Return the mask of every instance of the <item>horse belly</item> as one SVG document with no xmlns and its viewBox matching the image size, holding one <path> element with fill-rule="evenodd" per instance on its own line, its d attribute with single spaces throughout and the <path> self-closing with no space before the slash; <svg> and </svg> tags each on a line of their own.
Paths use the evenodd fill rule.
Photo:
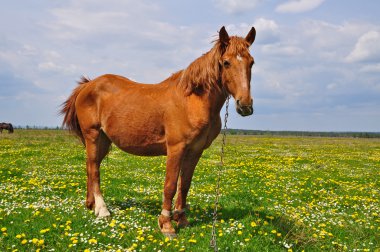
<svg viewBox="0 0 380 252">
<path fill-rule="evenodd" d="M 134 155 L 143 156 L 155 156 L 166 155 L 167 153 L 165 144 L 155 143 L 157 144 L 153 144 L 142 146 L 124 146 L 118 147 L 121 149 L 126 152 Z"/>
<path fill-rule="evenodd" d="M 117 147 L 126 152 L 132 154 L 142 156 L 153 156 L 166 155 L 166 139 L 164 134 L 164 130 L 154 127 L 153 128 L 146 125 L 142 125 L 139 127 L 131 127 L 125 124 L 124 127 L 116 128 L 112 127 L 107 129 L 103 129 L 109 138 Z"/>
</svg>

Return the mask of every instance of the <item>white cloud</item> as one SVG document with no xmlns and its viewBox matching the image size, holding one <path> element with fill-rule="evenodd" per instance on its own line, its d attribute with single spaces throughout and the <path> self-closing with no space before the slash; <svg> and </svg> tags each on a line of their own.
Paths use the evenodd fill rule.
<svg viewBox="0 0 380 252">
<path fill-rule="evenodd" d="M 310 11 L 320 6 L 324 1 L 325 0 L 291 0 L 281 4 L 276 7 L 276 11 L 282 13 L 298 13 Z"/>
<path fill-rule="evenodd" d="M 245 37 L 252 27 L 255 27 L 257 34 L 255 42 L 255 44 L 260 43 L 272 43 L 278 41 L 279 31 L 279 25 L 274 20 L 270 19 L 263 18 L 259 18 L 254 21 L 254 22 L 249 24 L 247 23 L 234 24 L 230 24 L 226 26 L 227 32 L 231 35 L 237 35 L 243 37 Z"/>
<path fill-rule="evenodd" d="M 353 62 L 376 61 L 380 61 L 380 32 L 376 31 L 369 31 L 360 37 L 357 42 L 353 50 L 346 58 L 346 61 L 351 63 Z"/>
<path fill-rule="evenodd" d="M 300 55 L 304 53 L 303 49 L 293 45 L 280 43 L 275 43 L 277 44 L 273 44 L 263 45 L 262 48 L 262 52 L 266 54 L 267 55 L 280 56 L 284 56 L 295 57 Z"/>
<path fill-rule="evenodd" d="M 278 24 L 274 20 L 262 18 L 257 18 L 259 19 L 255 20 L 254 25 L 256 27 L 262 31 L 267 31 L 276 32 L 278 29 Z"/>
<path fill-rule="evenodd" d="M 236 14 L 246 12 L 253 9 L 254 8 L 261 2 L 263 2 L 263 0 L 214 0 L 215 5 L 220 9 L 228 13 L 232 14 Z"/>
<path fill-rule="evenodd" d="M 99 34 L 104 33 L 113 32 L 122 30 L 129 15 L 121 11 L 110 11 L 90 12 L 84 9 L 63 8 L 61 9 L 56 9 L 52 10 L 52 14 L 55 16 L 56 20 L 55 22 L 45 25 L 55 31 L 61 32 L 62 37 L 67 36 L 70 38 L 74 38 L 81 33 L 84 35 L 95 33 Z"/>
<path fill-rule="evenodd" d="M 372 64 L 366 65 L 360 68 L 360 72 L 369 73 L 380 73 L 380 63 L 376 63 L 378 64 Z"/>
</svg>

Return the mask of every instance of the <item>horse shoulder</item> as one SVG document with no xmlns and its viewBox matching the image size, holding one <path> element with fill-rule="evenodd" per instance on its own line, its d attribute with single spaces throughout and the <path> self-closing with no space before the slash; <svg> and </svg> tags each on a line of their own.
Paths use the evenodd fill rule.
<svg viewBox="0 0 380 252">
<path fill-rule="evenodd" d="M 192 96 L 185 97 L 183 104 L 183 109 L 179 115 L 177 122 L 176 129 L 176 134 L 178 137 L 178 139 L 182 138 L 184 139 L 180 140 L 186 142 L 189 147 L 194 150 L 202 150 L 208 148 L 211 144 L 213 140 L 217 137 L 220 131 L 221 127 L 221 122 L 219 114 L 213 114 L 213 110 L 211 108 L 212 105 L 209 103 L 207 98 L 194 95 L 190 95 Z"/>
</svg>

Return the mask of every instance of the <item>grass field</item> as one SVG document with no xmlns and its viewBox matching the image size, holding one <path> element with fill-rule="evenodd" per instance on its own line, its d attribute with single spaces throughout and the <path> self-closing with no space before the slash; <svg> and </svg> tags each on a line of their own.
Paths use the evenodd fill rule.
<svg viewBox="0 0 380 252">
<path fill-rule="evenodd" d="M 178 230 L 179 238 L 172 240 L 164 239 L 157 226 L 157 217 L 161 210 L 162 189 L 165 172 L 165 157 L 148 158 L 132 156 L 122 152 L 114 147 L 102 167 L 102 189 L 112 217 L 108 219 L 96 219 L 93 213 L 84 208 L 85 192 L 85 153 L 78 140 L 64 131 L 44 130 L 18 130 L 12 135 L 0 134 L 0 251 L 167 251 L 210 251 L 211 228 L 217 165 L 219 160 L 220 139 L 216 140 L 210 149 L 205 152 L 196 170 L 189 196 L 191 209 L 188 215 L 192 225 L 188 228 Z M 248 136 L 227 136 L 225 164 L 223 170 L 219 217 L 217 225 L 219 251 L 380 251 L 380 139 L 374 139 Z"/>
</svg>

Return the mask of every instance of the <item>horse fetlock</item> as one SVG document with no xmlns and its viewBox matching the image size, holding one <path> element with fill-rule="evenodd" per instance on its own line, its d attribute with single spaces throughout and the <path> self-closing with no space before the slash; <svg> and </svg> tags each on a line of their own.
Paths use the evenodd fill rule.
<svg viewBox="0 0 380 252">
<path fill-rule="evenodd" d="M 85 204 L 88 209 L 90 210 L 94 210 L 95 206 L 95 202 L 93 198 L 93 200 L 89 200 L 87 199 Z"/>
<path fill-rule="evenodd" d="M 110 216 L 110 212 L 108 210 L 105 205 L 104 206 L 98 207 L 95 208 L 95 215 L 99 218 L 107 217 Z"/>
</svg>

